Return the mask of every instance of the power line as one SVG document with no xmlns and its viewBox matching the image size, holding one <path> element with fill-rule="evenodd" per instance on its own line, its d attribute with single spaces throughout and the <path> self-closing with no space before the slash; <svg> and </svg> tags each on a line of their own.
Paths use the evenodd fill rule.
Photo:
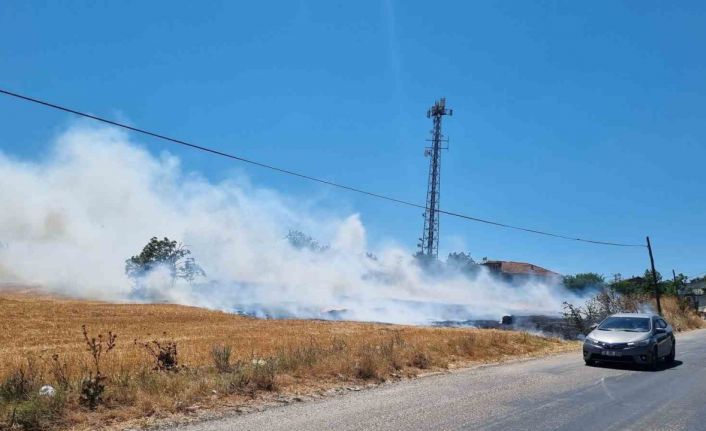
<svg viewBox="0 0 706 431">
<path fill-rule="evenodd" d="M 429 210 L 426 206 L 377 193 L 341 184 L 256 161 L 195 144 L 158 133 L 120 123 L 63 106 L 9 91 L 0 88 L 0 93 L 12 97 L 101 122 L 163 140 L 253 165 L 296 177 L 369 196 L 420 209 Z M 438 213 L 467 220 L 515 230 L 568 240 L 601 245 L 624 247 L 645 247 L 644 245 L 592 240 L 521 227 L 493 221 L 444 210 L 436 209 Z"/>
</svg>

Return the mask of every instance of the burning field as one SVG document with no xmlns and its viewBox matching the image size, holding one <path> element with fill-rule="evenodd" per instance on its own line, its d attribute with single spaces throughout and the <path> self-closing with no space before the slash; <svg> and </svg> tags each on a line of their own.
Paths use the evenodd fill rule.
<svg viewBox="0 0 706 431">
<path fill-rule="evenodd" d="M 360 214 L 343 211 L 349 204 L 323 196 L 292 197 L 254 186 L 239 171 L 219 182 L 182 170 L 179 159 L 167 153 L 154 156 L 122 132 L 77 124 L 60 134 L 50 147 L 49 155 L 39 160 L 17 160 L 0 152 L 0 202 L 0 284 L 0 351 L 0 424 L 15 423 L 27 428 L 72 427 L 93 429 L 132 420 L 150 423 L 162 417 L 243 405 L 279 397 L 377 383 L 416 375 L 420 372 L 574 349 L 576 344 L 521 332 L 541 330 L 531 316 L 559 315 L 563 301 L 581 302 L 558 281 L 531 277 L 516 281 L 495 277 L 468 258 L 420 264 L 411 251 L 388 238 L 369 239 Z M 499 327 L 521 331 L 429 326 L 482 326 L 478 322 L 499 322 L 504 315 L 527 316 Z M 46 293 L 9 288 L 7 283 L 42 286 Z"/>
<path fill-rule="evenodd" d="M 167 153 L 154 156 L 123 133 L 110 128 L 75 125 L 59 135 L 50 147 L 49 156 L 38 160 L 18 160 L 0 153 L 0 202 L 0 281 L 39 285 L 62 295 L 111 301 L 168 302 L 269 317 L 337 319 L 428 325 L 435 321 L 498 320 L 504 315 L 559 314 L 563 301 L 580 302 L 559 283 L 533 277 L 517 282 L 496 278 L 483 269 L 469 271 L 466 262 L 443 262 L 427 270 L 413 258 L 414 251 L 402 247 L 390 238 L 369 238 L 361 216 L 346 209 L 350 204 L 322 196 L 288 196 L 252 185 L 240 172 L 218 183 L 181 168 L 179 159 Z M 198 270 L 175 279 L 175 268 L 126 268 L 126 259 L 139 254 L 151 237 L 169 238 L 187 246 Z"/>
<path fill-rule="evenodd" d="M 203 411 L 230 408 L 266 401 L 289 399 L 342 387 L 355 387 L 408 377 L 432 370 L 441 370 L 470 364 L 541 355 L 576 349 L 576 343 L 534 336 L 526 333 L 494 330 L 419 327 L 364 323 L 299 320 L 263 320 L 192 307 L 162 304 L 117 304 L 59 298 L 29 290 L 5 289 L 0 291 L 0 390 L 4 395 L 0 409 L 0 422 L 14 414 L 14 421 L 34 422 L 42 427 L 89 429 L 133 422 L 150 425 L 166 417 L 194 416 Z M 96 365 L 87 342 L 102 333 L 103 350 L 99 365 L 104 390 L 93 411 L 86 397 L 86 381 L 96 374 Z M 49 384 L 57 392 L 51 397 L 38 395 L 41 387 Z M 109 332 L 118 336 L 109 351 Z M 89 340 L 85 340 L 81 332 L 85 324 Z"/>
</svg>

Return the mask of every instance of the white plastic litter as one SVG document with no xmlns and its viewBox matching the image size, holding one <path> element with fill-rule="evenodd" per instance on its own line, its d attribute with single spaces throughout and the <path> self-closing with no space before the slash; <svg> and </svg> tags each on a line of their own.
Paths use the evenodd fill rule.
<svg viewBox="0 0 706 431">
<path fill-rule="evenodd" d="M 40 396 L 47 396 L 52 397 L 54 396 L 56 392 L 54 388 L 50 385 L 45 385 L 40 388 L 39 393 Z"/>
</svg>

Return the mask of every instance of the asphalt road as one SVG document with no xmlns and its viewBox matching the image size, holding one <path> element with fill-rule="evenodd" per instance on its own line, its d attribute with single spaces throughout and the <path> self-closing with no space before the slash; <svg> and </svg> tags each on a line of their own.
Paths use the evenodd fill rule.
<svg viewBox="0 0 706 431">
<path fill-rule="evenodd" d="M 183 427 L 180 431 L 268 430 L 511 430 L 706 430 L 706 329 L 677 336 L 677 361 L 670 367 L 652 371 L 622 366 L 586 367 L 579 352 L 528 361 L 458 371 L 312 401 L 271 408 L 262 412 L 245 414 Z"/>
</svg>

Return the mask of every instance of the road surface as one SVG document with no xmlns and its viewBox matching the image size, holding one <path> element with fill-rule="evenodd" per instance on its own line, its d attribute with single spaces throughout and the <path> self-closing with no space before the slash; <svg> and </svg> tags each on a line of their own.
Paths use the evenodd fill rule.
<svg viewBox="0 0 706 431">
<path fill-rule="evenodd" d="M 706 329 L 679 335 L 677 339 L 677 360 L 671 367 L 650 371 L 622 366 L 586 367 L 579 352 L 534 360 L 458 371 L 442 375 L 431 376 L 318 400 L 271 408 L 262 412 L 245 414 L 181 427 L 178 431 L 265 430 L 271 431 L 322 430 L 608 430 L 706 430 Z"/>
</svg>

